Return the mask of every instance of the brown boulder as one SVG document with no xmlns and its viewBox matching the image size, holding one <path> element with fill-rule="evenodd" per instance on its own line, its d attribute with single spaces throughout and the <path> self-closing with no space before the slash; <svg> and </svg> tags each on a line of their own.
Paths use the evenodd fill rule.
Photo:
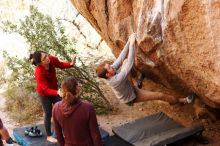
<svg viewBox="0 0 220 146">
<path fill-rule="evenodd" d="M 188 95 L 191 92 L 195 92 L 206 104 L 212 107 L 220 108 L 220 1 L 218 0 L 160 0 L 71 0 L 73 4 L 77 9 L 91 24 L 107 43 L 117 57 L 126 42 L 129 36 L 133 32 L 137 32 L 138 35 L 136 51 L 135 64 L 136 68 L 141 72 L 145 73 L 149 78 L 166 86 L 182 94 Z"/>
</svg>

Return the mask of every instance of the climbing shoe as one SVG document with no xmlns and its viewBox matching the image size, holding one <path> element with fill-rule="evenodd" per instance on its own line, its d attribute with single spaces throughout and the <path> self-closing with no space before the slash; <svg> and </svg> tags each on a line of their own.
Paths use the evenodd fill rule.
<svg viewBox="0 0 220 146">
<path fill-rule="evenodd" d="M 143 85 L 143 81 L 145 77 L 145 75 L 143 74 L 141 74 L 138 79 L 138 80 L 137 84 L 139 89 L 141 89 Z"/>
<path fill-rule="evenodd" d="M 188 103 L 192 103 L 193 102 L 195 98 L 195 94 L 192 94 L 186 97 L 187 104 Z"/>
</svg>

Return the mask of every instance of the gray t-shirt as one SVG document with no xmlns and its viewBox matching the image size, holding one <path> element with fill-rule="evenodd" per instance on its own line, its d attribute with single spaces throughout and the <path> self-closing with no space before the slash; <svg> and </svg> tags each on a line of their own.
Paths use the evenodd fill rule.
<svg viewBox="0 0 220 146">
<path fill-rule="evenodd" d="M 121 71 L 114 76 L 108 80 L 109 84 L 113 89 L 113 90 L 119 99 L 122 103 L 127 103 L 135 99 L 136 97 L 133 86 L 131 84 L 127 77 L 134 63 L 134 54 L 135 44 L 130 44 L 130 41 L 128 41 L 119 56 L 112 65 L 112 67 L 116 70 L 118 70 L 120 66 L 123 62 L 125 60 L 126 56 L 128 56 L 127 61 L 126 63 L 122 65 L 121 70 Z"/>
</svg>

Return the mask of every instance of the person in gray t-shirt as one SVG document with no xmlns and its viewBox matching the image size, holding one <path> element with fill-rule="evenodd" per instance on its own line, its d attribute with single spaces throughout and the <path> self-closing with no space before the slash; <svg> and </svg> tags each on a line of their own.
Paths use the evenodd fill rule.
<svg viewBox="0 0 220 146">
<path fill-rule="evenodd" d="M 153 100 L 162 100 L 168 102 L 172 104 L 181 103 L 189 103 L 193 101 L 188 99 L 191 99 L 187 97 L 185 98 L 179 98 L 159 92 L 153 92 L 145 90 L 140 89 L 135 86 L 133 86 L 127 78 L 127 77 L 133 66 L 134 62 L 135 53 L 134 53 L 136 37 L 136 35 L 134 32 L 129 38 L 124 48 L 118 57 L 111 66 L 109 63 L 104 62 L 100 64 L 99 65 L 96 69 L 97 76 L 101 78 L 107 79 L 107 80 L 109 84 L 113 89 L 113 90 L 121 102 L 125 103 L 138 102 Z M 121 65 L 121 69 L 119 73 L 119 69 Z M 127 56 L 127 58 L 126 62 L 124 62 L 126 58 Z"/>
</svg>

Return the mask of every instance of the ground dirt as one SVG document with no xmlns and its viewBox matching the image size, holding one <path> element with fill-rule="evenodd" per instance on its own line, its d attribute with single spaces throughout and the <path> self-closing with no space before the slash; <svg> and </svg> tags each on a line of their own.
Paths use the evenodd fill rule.
<svg viewBox="0 0 220 146">
<path fill-rule="evenodd" d="M 119 102 L 109 86 L 107 85 L 103 85 L 102 87 L 106 94 L 106 96 L 114 107 L 114 109 L 112 113 L 107 115 L 99 116 L 98 115 L 98 120 L 101 126 L 102 127 L 107 130 L 111 135 L 112 133 L 112 127 L 120 125 L 120 124 L 128 122 L 138 118 L 153 114 L 154 113 L 161 112 L 161 111 L 165 113 L 179 123 L 180 123 L 185 126 L 191 126 L 197 124 L 203 124 L 205 128 L 204 133 L 203 131 L 203 136 L 209 140 L 209 144 L 206 146 L 219 146 L 220 144 L 220 120 L 218 120 L 214 122 L 208 122 L 208 119 L 204 120 L 205 119 L 197 119 L 194 112 L 193 103 L 185 105 L 169 105 L 168 103 L 161 101 L 151 101 L 143 103 L 134 104 L 133 106 L 128 106 Z M 144 83 L 144 88 L 148 90 L 155 91 L 162 91 L 166 93 L 176 95 L 170 91 L 159 85 L 157 85 L 149 81 L 148 81 Z M 191 142 L 189 141 L 183 145 L 190 146 L 194 145 L 196 144 L 192 144 L 192 139 Z M 197 144 L 195 145 L 200 146 L 201 145 Z"/>
</svg>

